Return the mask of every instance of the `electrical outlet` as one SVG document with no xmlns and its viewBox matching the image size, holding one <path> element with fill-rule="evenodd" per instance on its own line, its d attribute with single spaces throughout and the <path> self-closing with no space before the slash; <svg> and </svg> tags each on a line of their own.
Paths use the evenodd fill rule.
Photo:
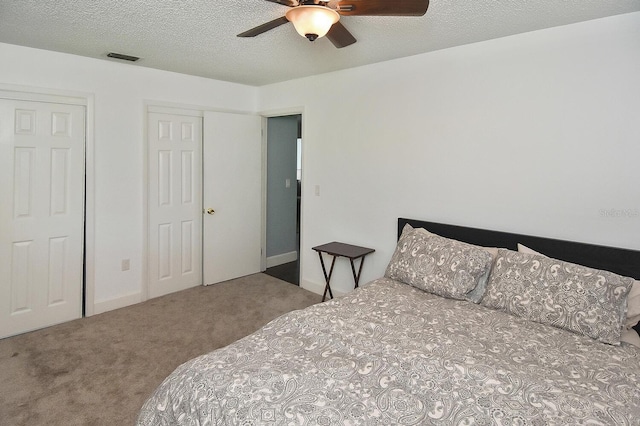
<svg viewBox="0 0 640 426">
<path fill-rule="evenodd" d="M 130 270 L 130 259 L 123 259 L 121 265 L 121 269 L 122 271 L 126 271 Z"/>
</svg>

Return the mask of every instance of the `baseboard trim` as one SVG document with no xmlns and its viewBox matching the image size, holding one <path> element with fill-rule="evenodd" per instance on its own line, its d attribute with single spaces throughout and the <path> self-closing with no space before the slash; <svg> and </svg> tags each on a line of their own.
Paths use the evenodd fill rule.
<svg viewBox="0 0 640 426">
<path fill-rule="evenodd" d="M 311 292 L 321 295 L 324 293 L 325 285 L 326 284 L 322 284 L 305 280 L 301 280 L 300 287 Z M 345 295 L 349 292 L 344 292 L 337 290 L 337 291 L 332 287 L 331 289 L 334 297 L 340 297 Z M 328 299 L 328 293 L 327 296 Z"/>
<path fill-rule="evenodd" d="M 273 256 L 267 257 L 266 260 L 266 267 L 268 268 L 296 261 L 298 258 L 296 250 L 291 252 L 285 253 Z"/>
<path fill-rule="evenodd" d="M 142 302 L 142 296 L 140 292 L 130 294 L 120 297 L 103 301 L 97 302 L 94 305 L 94 314 L 98 314 L 121 308 L 136 304 Z"/>
</svg>

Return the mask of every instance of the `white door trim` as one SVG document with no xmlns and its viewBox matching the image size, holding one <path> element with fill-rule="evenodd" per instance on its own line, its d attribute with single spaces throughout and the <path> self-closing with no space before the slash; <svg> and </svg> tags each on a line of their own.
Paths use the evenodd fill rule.
<svg viewBox="0 0 640 426">
<path fill-rule="evenodd" d="M 84 250 L 84 266 L 85 270 L 84 277 L 84 316 L 92 316 L 95 312 L 95 193 L 94 122 L 95 104 L 94 95 L 89 93 L 25 86 L 6 84 L 0 83 L 0 97 L 8 99 L 26 100 L 44 102 L 50 102 L 85 106 L 86 110 L 85 125 L 85 216 L 84 231 L 85 235 Z"/>
<path fill-rule="evenodd" d="M 204 117 L 204 111 L 199 109 L 195 109 L 186 107 L 180 107 L 164 106 L 153 104 L 148 104 L 146 113 L 155 113 L 166 114 L 181 115 L 197 117 Z"/>
</svg>

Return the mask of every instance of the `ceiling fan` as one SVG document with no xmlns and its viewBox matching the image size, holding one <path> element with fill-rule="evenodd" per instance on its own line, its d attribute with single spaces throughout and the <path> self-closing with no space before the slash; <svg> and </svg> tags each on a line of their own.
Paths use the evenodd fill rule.
<svg viewBox="0 0 640 426">
<path fill-rule="evenodd" d="M 320 37 L 326 36 L 338 48 L 346 47 L 356 42 L 355 37 L 339 22 L 340 16 L 421 16 L 425 14 L 429 4 L 429 0 L 266 0 L 271 2 L 281 4 L 290 7 L 284 16 L 253 28 L 238 35 L 238 37 L 254 37 L 275 28 L 288 22 L 292 22 L 297 32 L 312 42 Z"/>
</svg>

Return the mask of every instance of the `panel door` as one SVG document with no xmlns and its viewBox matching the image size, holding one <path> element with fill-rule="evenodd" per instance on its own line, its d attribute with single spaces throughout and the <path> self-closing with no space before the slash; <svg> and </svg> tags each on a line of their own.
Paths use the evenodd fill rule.
<svg viewBox="0 0 640 426">
<path fill-rule="evenodd" d="M 227 113 L 205 112 L 204 121 L 204 149 L 203 154 L 204 170 L 203 199 L 204 211 L 203 272 L 205 285 L 211 284 L 259 272 L 261 267 L 262 169 L 262 153 L 261 120 L 260 116 Z"/>
<path fill-rule="evenodd" d="M 148 119 L 149 185 L 148 203 L 149 213 L 149 297 L 156 297 L 202 284 L 202 117 L 160 113 L 149 113 Z"/>
<path fill-rule="evenodd" d="M 83 106 L 0 99 L 0 338 L 9 336 L 78 318 L 82 316 L 83 262 L 85 110 Z"/>
</svg>

